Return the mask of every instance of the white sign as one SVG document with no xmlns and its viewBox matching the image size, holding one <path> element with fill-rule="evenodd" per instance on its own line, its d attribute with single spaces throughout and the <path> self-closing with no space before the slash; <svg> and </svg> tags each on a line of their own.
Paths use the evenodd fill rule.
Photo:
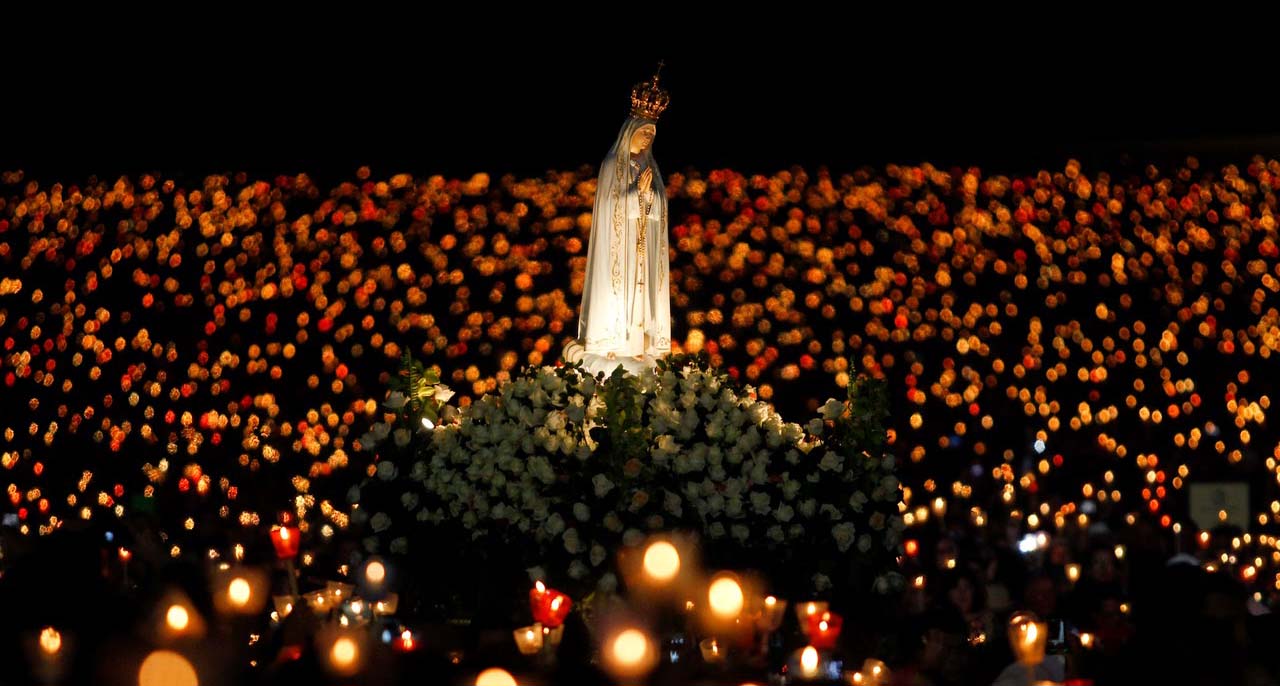
<svg viewBox="0 0 1280 686">
<path fill-rule="evenodd" d="M 1228 524 L 1247 530 L 1249 526 L 1250 515 L 1249 508 L 1249 488 L 1247 483 L 1239 482 L 1214 482 L 1210 483 L 1192 483 L 1189 487 L 1189 502 L 1190 516 L 1200 530 L 1210 530 L 1223 524 Z"/>
</svg>

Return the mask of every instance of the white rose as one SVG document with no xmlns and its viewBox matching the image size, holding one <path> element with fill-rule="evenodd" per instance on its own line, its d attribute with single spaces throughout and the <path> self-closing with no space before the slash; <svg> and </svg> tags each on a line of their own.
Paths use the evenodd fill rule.
<svg viewBox="0 0 1280 686">
<path fill-rule="evenodd" d="M 419 502 L 419 496 L 415 493 L 407 492 L 402 494 L 401 499 L 402 504 L 406 509 L 411 511 L 417 509 Z"/>
<path fill-rule="evenodd" d="M 348 491 L 346 498 L 348 503 L 355 503 L 359 502 L 361 493 L 359 486 L 351 486 Z"/>
<path fill-rule="evenodd" d="M 405 447 L 410 443 L 412 436 L 411 432 L 408 429 L 400 428 L 395 430 L 393 436 L 395 445 L 398 447 Z"/>
<path fill-rule="evenodd" d="M 819 462 L 819 468 L 825 471 L 838 471 L 842 468 L 843 457 L 831 450 L 826 450 Z"/>
<path fill-rule="evenodd" d="M 807 518 L 812 518 L 817 506 L 816 500 L 810 498 L 801 502 L 799 506 L 799 511 L 802 517 Z"/>
<path fill-rule="evenodd" d="M 644 539 L 644 533 L 637 529 L 628 529 L 623 535 L 622 539 L 625 546 L 632 547 L 639 545 Z"/>
<path fill-rule="evenodd" d="M 822 592 L 826 591 L 832 588 L 832 583 L 829 577 L 823 574 L 819 573 L 813 575 L 812 579 L 815 591 Z"/>
<path fill-rule="evenodd" d="M 714 493 L 707 499 L 707 503 L 709 511 L 716 514 L 723 512 L 725 505 L 724 497 L 718 493 Z"/>
<path fill-rule="evenodd" d="M 548 414 L 545 425 L 548 430 L 554 432 L 563 430 L 566 425 L 566 417 L 564 412 L 560 411 L 556 411 Z"/>
<path fill-rule="evenodd" d="M 455 392 L 453 391 L 447 386 L 443 384 L 434 384 L 434 399 L 442 403 L 446 403 L 455 396 Z"/>
<path fill-rule="evenodd" d="M 784 523 L 790 521 L 794 516 L 794 510 L 790 505 L 783 503 L 775 511 L 774 515 L 777 520 Z"/>
<path fill-rule="evenodd" d="M 617 577 L 611 572 L 603 574 L 597 584 L 597 588 L 604 593 L 609 594 L 613 593 L 617 587 Z"/>
<path fill-rule="evenodd" d="M 604 561 L 607 556 L 607 551 L 600 545 L 597 544 L 592 546 L 590 553 L 590 561 L 592 566 L 599 566 Z"/>
<path fill-rule="evenodd" d="M 825 427 L 823 419 L 819 418 L 814 418 L 807 423 L 806 427 L 806 431 L 812 435 L 817 436 L 821 436 Z"/>
<path fill-rule="evenodd" d="M 546 520 L 543 526 L 547 533 L 552 536 L 558 535 L 565 530 L 565 523 L 560 514 L 556 513 L 549 516 Z"/>
<path fill-rule="evenodd" d="M 387 400 L 383 403 L 385 407 L 394 410 L 399 410 L 407 404 L 409 398 L 399 391 L 394 391 L 389 394 Z"/>
<path fill-rule="evenodd" d="M 391 519 L 387 514 L 381 512 L 374 514 L 370 521 L 370 526 L 375 533 L 379 533 L 388 529 L 391 525 Z"/>
<path fill-rule="evenodd" d="M 676 517 L 682 516 L 682 499 L 678 494 L 667 491 L 664 498 L 664 508 L 667 512 Z"/>
<path fill-rule="evenodd" d="M 873 530 L 881 530 L 884 528 L 886 519 L 885 515 L 881 512 L 874 512 L 869 519 L 869 523 Z"/>
<path fill-rule="evenodd" d="M 798 494 L 801 488 L 801 483 L 798 481 L 788 479 L 784 481 L 782 490 L 784 499 L 789 500 L 793 500 Z"/>
<path fill-rule="evenodd" d="M 581 522 L 587 522 L 590 518 L 590 508 L 585 504 L 580 502 L 573 505 L 573 514 L 576 519 Z"/>
<path fill-rule="evenodd" d="M 773 525 L 767 529 L 766 534 L 769 539 L 775 542 L 783 542 L 785 539 L 785 534 L 781 526 L 777 525 Z"/>
<path fill-rule="evenodd" d="M 853 543 L 855 539 L 856 530 L 854 524 L 847 522 L 843 522 L 833 527 L 831 531 L 840 552 L 847 552 Z"/>
<path fill-rule="evenodd" d="M 755 514 L 762 515 L 768 514 L 770 509 L 771 499 L 769 494 L 761 492 L 751 492 L 750 498 L 752 509 Z"/>
<path fill-rule="evenodd" d="M 408 540 L 404 537 L 397 537 L 390 542 L 390 552 L 397 554 L 403 554 L 407 552 L 408 546 Z"/>
<path fill-rule="evenodd" d="M 398 472 L 396 466 L 393 462 L 384 460 L 378 463 L 377 470 L 377 474 L 380 479 L 387 481 L 394 479 Z"/>
<path fill-rule="evenodd" d="M 858 539 L 857 546 L 860 553 L 867 553 L 871 549 L 872 543 L 870 536 L 867 534 L 862 534 Z"/>
<path fill-rule="evenodd" d="M 820 409 L 823 419 L 829 419 L 833 420 L 838 418 L 843 414 L 845 407 L 844 403 L 835 399 L 829 399 Z"/>
<path fill-rule="evenodd" d="M 610 512 L 603 518 L 603 523 L 607 530 L 616 533 L 622 530 L 623 524 L 619 518 L 615 513 Z"/>
<path fill-rule="evenodd" d="M 592 483 L 594 488 L 594 492 L 597 498 L 602 498 L 615 486 L 604 474 L 598 474 L 592 478 Z"/>
<path fill-rule="evenodd" d="M 734 518 L 738 518 L 742 516 L 743 512 L 743 502 L 741 498 L 737 496 L 732 496 L 726 500 L 725 512 L 727 516 Z"/>
<path fill-rule="evenodd" d="M 570 528 L 565 531 L 563 535 L 563 544 L 567 552 L 574 554 L 580 553 L 583 547 L 581 543 L 579 535 L 576 529 Z"/>
<path fill-rule="evenodd" d="M 852 510 L 856 513 L 861 513 L 865 504 L 869 501 L 867 497 L 862 491 L 855 491 L 849 499 L 849 504 Z"/>
<path fill-rule="evenodd" d="M 713 522 L 708 528 L 708 534 L 714 539 L 723 538 L 726 532 L 724 525 L 720 522 Z"/>
<path fill-rule="evenodd" d="M 730 528 L 730 536 L 744 543 L 750 536 L 750 530 L 748 526 L 738 523 L 740 524 L 733 524 Z"/>
<path fill-rule="evenodd" d="M 585 578 L 589 571 L 585 564 L 581 561 L 576 559 L 571 562 L 568 569 L 568 573 L 571 578 L 578 580 Z"/>
</svg>

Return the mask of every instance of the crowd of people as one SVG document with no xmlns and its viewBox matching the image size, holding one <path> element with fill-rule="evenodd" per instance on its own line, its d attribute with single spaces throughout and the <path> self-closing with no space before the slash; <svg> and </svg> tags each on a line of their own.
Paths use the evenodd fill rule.
<svg viewBox="0 0 1280 686">
<path fill-rule="evenodd" d="M 919 541 L 920 587 L 912 598 L 923 636 L 944 636 L 947 650 L 924 649 L 920 658 L 942 683 L 961 654 L 972 668 L 998 674 L 1001 614 L 1022 603 L 1086 629 L 1099 639 L 1090 659 L 1103 660 L 1123 645 L 1174 646 L 1234 641 L 1227 627 L 1247 614 L 1242 601 L 1269 606 L 1277 593 L 1277 437 L 1268 424 L 1271 355 L 1280 349 L 1280 251 L 1276 217 L 1280 162 L 1258 158 L 1242 166 L 1203 169 L 1196 160 L 1111 174 L 1076 164 L 1019 176 L 919 165 L 842 172 L 796 168 L 768 174 L 687 171 L 669 175 L 674 348 L 703 352 L 799 422 L 859 373 L 886 378 L 893 396 L 891 440 L 904 482 L 904 507 Z M 304 174 L 257 180 L 244 174 L 199 178 L 33 179 L 16 170 L 0 174 L 0 474 L 6 488 L 5 523 L 20 542 L 84 521 L 106 527 L 144 517 L 175 559 L 260 533 L 284 510 L 297 514 L 308 537 L 324 541 L 348 527 L 347 487 L 364 476 L 374 458 L 356 440 L 381 414 L 387 383 L 405 352 L 438 367 L 461 405 L 498 388 L 521 364 L 553 364 L 575 332 L 596 173 L 587 168 L 530 178 L 378 176 L 363 167 L 348 182 L 320 185 Z M 1250 483 L 1249 511 L 1220 513 L 1239 530 L 1232 536 L 1198 538 L 1217 523 L 1191 519 L 1187 485 L 1217 479 Z M 1140 558 L 1155 586 L 1195 570 L 1205 580 L 1186 611 L 1218 622 L 1184 628 L 1145 604 L 1137 582 Z M 1007 544 L 1041 531 L 1033 565 Z M 1197 562 L 1170 566 L 1176 540 Z M 1080 564 L 1080 581 L 1064 579 L 1068 559 Z M 1096 541 L 1100 526 L 1124 542 Z M 953 528 L 936 532 L 940 511 Z"/>
</svg>

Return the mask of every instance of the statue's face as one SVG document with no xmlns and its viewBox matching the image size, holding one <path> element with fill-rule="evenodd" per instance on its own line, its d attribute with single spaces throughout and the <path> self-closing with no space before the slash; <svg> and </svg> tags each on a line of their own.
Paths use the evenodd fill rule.
<svg viewBox="0 0 1280 686">
<path fill-rule="evenodd" d="M 656 126 L 652 124 L 645 124 L 639 128 L 634 132 L 630 142 L 630 149 L 632 154 L 639 154 L 650 147 L 656 134 Z"/>
</svg>

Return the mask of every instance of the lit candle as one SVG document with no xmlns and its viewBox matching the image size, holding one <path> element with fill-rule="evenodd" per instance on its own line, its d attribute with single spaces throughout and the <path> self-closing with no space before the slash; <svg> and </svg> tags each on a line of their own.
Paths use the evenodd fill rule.
<svg viewBox="0 0 1280 686">
<path fill-rule="evenodd" d="M 287 526 L 274 526 L 271 531 L 271 537 L 278 559 L 285 560 L 293 560 L 298 554 L 299 550 L 300 534 L 298 528 Z"/>
<path fill-rule="evenodd" d="M 1080 565 L 1076 563 L 1069 563 L 1065 568 L 1067 578 L 1073 584 L 1078 581 L 1081 571 Z"/>
<path fill-rule="evenodd" d="M 724 658 L 718 642 L 715 638 L 708 638 L 700 641 L 699 646 L 702 657 L 705 663 L 712 664 L 722 662 Z"/>
<path fill-rule="evenodd" d="M 384 564 L 378 560 L 372 560 L 365 566 L 365 579 L 371 586 L 376 587 L 381 585 L 386 577 L 386 569 Z"/>
<path fill-rule="evenodd" d="M 44 628 L 41 632 L 39 639 L 39 644 L 41 649 L 47 656 L 52 657 L 58 654 L 62 647 L 62 638 L 60 632 L 53 627 L 49 626 Z"/>
<path fill-rule="evenodd" d="M 860 671 L 863 676 L 863 682 L 864 686 L 880 686 L 888 681 L 888 671 L 884 662 L 878 659 L 871 658 L 867 658 L 864 662 Z"/>
<path fill-rule="evenodd" d="M 1081 646 L 1086 649 L 1093 649 L 1095 638 L 1093 634 L 1086 632 L 1082 632 L 1079 637 Z"/>
<path fill-rule="evenodd" d="M 772 632 L 777 630 L 780 626 L 785 616 L 785 612 L 787 605 L 787 601 L 778 599 L 774 596 L 767 596 L 763 602 L 763 609 L 758 620 L 757 625 L 760 630 L 766 632 Z"/>
<path fill-rule="evenodd" d="M 294 608 L 294 598 L 290 596 L 277 596 L 272 596 L 273 605 L 277 614 L 278 618 L 282 619 L 290 614 Z"/>
<path fill-rule="evenodd" d="M 394 593 L 389 593 L 381 599 L 374 602 L 372 607 L 375 615 L 394 615 L 398 607 L 398 594 Z"/>
<path fill-rule="evenodd" d="M 540 623 L 536 623 L 530 626 L 523 627 L 514 631 L 513 634 L 518 650 L 525 655 L 533 655 L 542 650 L 544 643 L 544 637 L 543 628 Z"/>
<path fill-rule="evenodd" d="M 739 582 L 731 575 L 725 574 L 713 580 L 708 589 L 708 596 L 709 606 L 713 615 L 718 619 L 724 621 L 731 621 L 737 618 L 742 612 L 745 602 L 744 592 Z"/>
<path fill-rule="evenodd" d="M 500 668 L 489 668 L 480 673 L 477 677 L 475 683 L 476 686 L 517 686 L 517 682 L 510 673 Z"/>
<path fill-rule="evenodd" d="M 818 675 L 819 669 L 820 657 L 818 651 L 814 646 L 811 645 L 804 648 L 801 653 L 799 662 L 801 675 L 803 678 L 812 679 Z"/>
<path fill-rule="evenodd" d="M 358 644 L 351 636 L 343 635 L 334 640 L 328 652 L 329 666 L 335 673 L 346 676 L 353 674 L 359 669 L 360 651 Z"/>
<path fill-rule="evenodd" d="M 1029 613 L 1018 613 L 1011 618 L 1009 635 L 1012 649 L 1019 662 L 1033 668 L 1041 663 L 1044 659 L 1047 636 L 1047 624 L 1037 620 L 1035 616 Z"/>
<path fill-rule="evenodd" d="M 681 564 L 679 553 L 675 546 L 666 541 L 657 541 L 648 546 L 643 557 L 643 568 L 646 575 L 650 580 L 659 585 L 668 583 L 676 577 L 680 570 Z"/>
<path fill-rule="evenodd" d="M 130 585 L 129 580 L 129 564 L 132 557 L 131 551 L 124 547 L 118 547 L 118 557 L 121 565 L 122 575 L 122 582 L 127 589 Z"/>
<path fill-rule="evenodd" d="M 568 616 L 572 603 L 568 596 L 556 590 L 546 587 L 542 581 L 537 581 L 534 588 L 530 592 L 530 601 L 531 611 L 535 621 L 552 628 L 560 626 Z"/>
<path fill-rule="evenodd" d="M 608 658 L 606 665 L 616 678 L 638 678 L 648 673 L 656 662 L 655 655 L 648 637 L 640 630 L 632 628 L 619 632 L 609 642 Z"/>
<path fill-rule="evenodd" d="M 189 626 L 190 616 L 186 608 L 178 604 L 173 604 L 168 609 L 166 613 L 166 622 L 169 628 L 176 633 L 181 633 Z"/>
<path fill-rule="evenodd" d="M 393 644 L 393 648 L 400 652 L 410 652 L 416 649 L 417 644 L 410 629 L 404 629 Z"/>
<path fill-rule="evenodd" d="M 820 615 L 828 611 L 830 604 L 826 601 L 810 601 L 805 603 L 801 603 L 796 606 L 796 613 L 799 625 L 802 631 L 807 634 L 809 627 L 809 618 L 816 615 Z"/>
<path fill-rule="evenodd" d="M 252 590 L 248 581 L 242 577 L 236 577 L 228 584 L 227 597 L 232 607 L 238 610 L 245 608 L 248 604 L 252 595 Z"/>
<path fill-rule="evenodd" d="M 834 647 L 842 629 L 843 620 L 840 615 L 828 611 L 821 614 L 810 615 L 807 620 L 808 628 L 806 633 L 812 646 L 821 649 L 830 649 Z"/>
</svg>

